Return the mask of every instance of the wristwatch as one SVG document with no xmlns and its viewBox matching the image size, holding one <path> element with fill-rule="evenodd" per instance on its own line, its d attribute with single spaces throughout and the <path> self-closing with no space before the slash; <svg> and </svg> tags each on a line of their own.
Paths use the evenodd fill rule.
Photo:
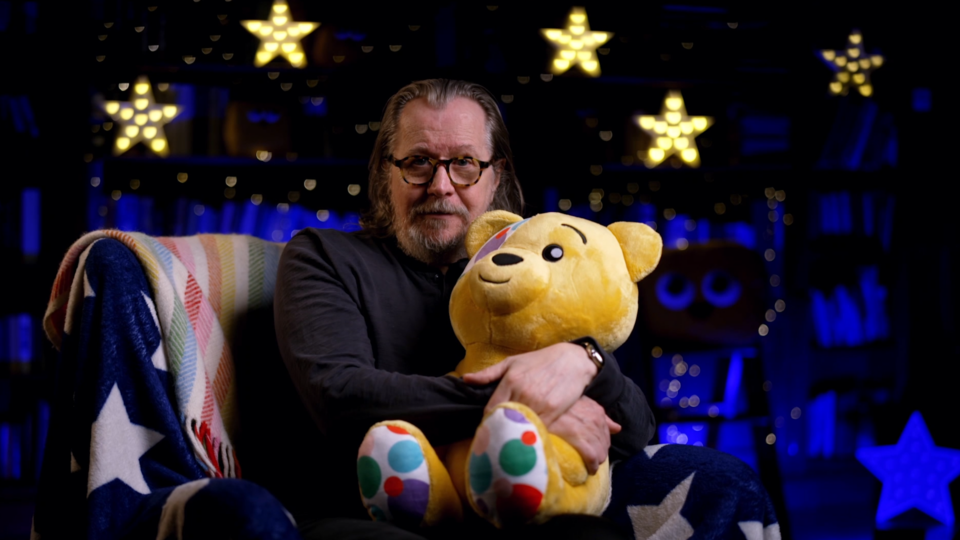
<svg viewBox="0 0 960 540">
<path fill-rule="evenodd" d="M 591 341 L 585 340 L 577 342 L 579 345 L 583 346 L 589 358 L 594 364 L 599 372 L 603 368 L 604 362 L 603 357 Z"/>
</svg>

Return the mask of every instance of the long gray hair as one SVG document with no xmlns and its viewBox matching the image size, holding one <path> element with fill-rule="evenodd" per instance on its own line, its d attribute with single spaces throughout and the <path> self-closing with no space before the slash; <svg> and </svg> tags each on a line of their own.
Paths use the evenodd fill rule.
<svg viewBox="0 0 960 540">
<path fill-rule="evenodd" d="M 413 82 L 402 88 L 389 99 L 385 107 L 380 129 L 368 166 L 368 192 L 371 205 L 361 218 L 360 223 L 363 228 L 378 236 L 394 235 L 393 212 L 390 196 L 390 163 L 387 158 L 391 155 L 398 135 L 400 115 L 406 104 L 415 99 L 425 98 L 432 107 L 443 108 L 454 98 L 462 97 L 471 99 L 480 105 L 485 113 L 488 143 L 492 150 L 492 161 L 504 160 L 502 166 L 498 168 L 500 183 L 489 209 L 501 209 L 521 214 L 524 202 L 520 185 L 515 173 L 508 133 L 495 99 L 487 89 L 477 84 L 465 81 L 441 79 L 430 79 Z"/>
</svg>

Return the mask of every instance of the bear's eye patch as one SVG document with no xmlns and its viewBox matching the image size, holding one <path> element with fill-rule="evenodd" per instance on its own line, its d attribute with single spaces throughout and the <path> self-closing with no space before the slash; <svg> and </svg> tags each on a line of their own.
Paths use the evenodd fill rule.
<svg viewBox="0 0 960 540">
<path fill-rule="evenodd" d="M 550 262 L 555 262 L 560 260 L 563 256 L 564 252 L 562 247 L 556 244 L 552 244 L 547 246 L 543 250 L 542 255 L 544 259 Z"/>
</svg>

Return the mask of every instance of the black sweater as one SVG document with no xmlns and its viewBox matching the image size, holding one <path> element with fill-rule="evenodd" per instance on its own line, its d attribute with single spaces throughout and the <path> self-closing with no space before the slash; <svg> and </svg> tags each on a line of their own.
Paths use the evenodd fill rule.
<svg viewBox="0 0 960 540">
<path fill-rule="evenodd" d="M 332 230 L 304 229 L 285 246 L 279 265 L 274 305 L 275 320 L 279 350 L 301 398 L 320 432 L 322 459 L 329 466 L 322 490 L 332 497 L 322 504 L 328 515 L 362 515 L 355 470 L 356 453 L 365 431 L 374 423 L 389 419 L 405 420 L 419 427 L 435 447 L 473 436 L 494 386 L 473 387 L 449 375 L 465 354 L 452 329 L 448 311 L 451 292 L 466 264 L 466 259 L 450 267 L 445 274 L 402 253 L 393 238 L 382 240 L 361 232 L 348 234 Z M 641 390 L 621 372 L 615 359 L 603 351 L 606 362 L 584 393 L 602 405 L 610 417 L 624 428 L 612 438 L 611 459 L 624 459 L 642 450 L 653 436 L 654 418 Z"/>
</svg>

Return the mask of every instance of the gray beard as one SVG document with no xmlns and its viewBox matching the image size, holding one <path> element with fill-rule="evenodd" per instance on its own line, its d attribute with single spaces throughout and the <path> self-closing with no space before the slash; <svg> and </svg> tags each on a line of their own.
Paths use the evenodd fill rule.
<svg viewBox="0 0 960 540">
<path fill-rule="evenodd" d="M 413 208 L 408 216 L 397 217 L 396 234 L 399 246 L 404 253 L 413 258 L 432 266 L 445 266 L 467 257 L 464 241 L 466 234 L 466 225 L 457 234 L 445 241 L 437 237 L 437 233 L 443 231 L 444 224 L 438 220 L 430 220 L 422 217 L 423 214 L 434 212 L 454 213 L 460 216 L 466 221 L 470 219 L 465 209 L 445 202 L 435 202 L 421 205 Z"/>
</svg>

